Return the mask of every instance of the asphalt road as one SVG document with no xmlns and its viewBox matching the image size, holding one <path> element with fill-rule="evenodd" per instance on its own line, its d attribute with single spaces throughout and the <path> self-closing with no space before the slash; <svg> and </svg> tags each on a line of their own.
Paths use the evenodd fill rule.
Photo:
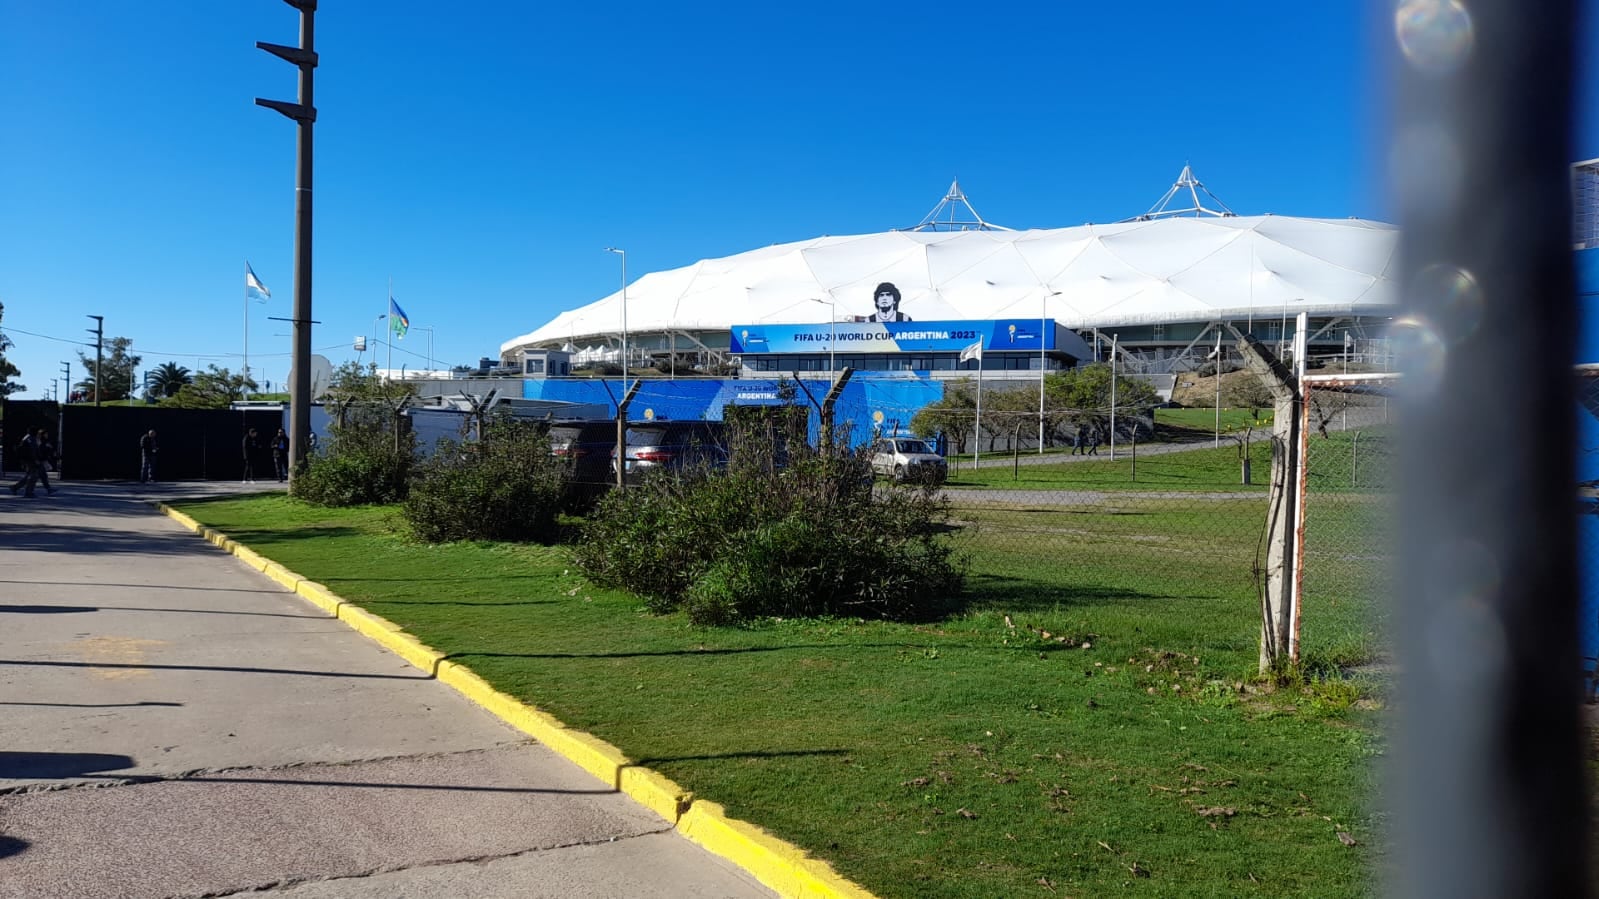
<svg viewBox="0 0 1599 899">
<path fill-rule="evenodd" d="M 55 496 L 25 499 L 0 490 L 0 829 L 0 898 L 224 896 L 250 890 L 293 897 L 757 897 L 773 895 L 745 873 L 682 838 L 660 818 L 154 511 L 143 498 L 254 489 L 236 484 L 140 485 L 66 482 Z"/>
</svg>

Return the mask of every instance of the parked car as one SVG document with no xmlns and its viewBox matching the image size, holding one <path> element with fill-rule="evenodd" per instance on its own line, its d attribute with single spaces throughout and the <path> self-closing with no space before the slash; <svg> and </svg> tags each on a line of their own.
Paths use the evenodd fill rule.
<svg viewBox="0 0 1599 899">
<path fill-rule="evenodd" d="M 726 429 L 722 421 L 653 422 L 629 425 L 623 470 L 625 483 L 634 483 L 651 472 L 680 471 L 691 468 L 724 468 L 727 463 Z M 612 474 L 616 471 L 616 455 L 614 445 L 611 451 Z"/>
<path fill-rule="evenodd" d="M 552 455 L 568 461 L 571 466 L 571 482 L 584 485 L 615 483 L 608 464 L 616 445 L 616 423 L 610 420 L 583 420 L 579 421 L 559 421 L 552 424 L 548 432 Z"/>
<path fill-rule="evenodd" d="M 896 483 L 908 482 L 941 484 L 947 479 L 947 462 L 924 441 L 913 438 L 896 437 L 879 439 L 871 446 L 871 464 L 874 475 L 891 478 Z"/>
</svg>

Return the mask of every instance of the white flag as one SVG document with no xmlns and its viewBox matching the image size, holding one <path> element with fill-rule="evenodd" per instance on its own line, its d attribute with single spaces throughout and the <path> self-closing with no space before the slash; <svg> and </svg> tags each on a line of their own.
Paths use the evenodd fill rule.
<svg viewBox="0 0 1599 899">
<path fill-rule="evenodd" d="M 959 357 L 959 362 L 963 363 L 969 360 L 974 359 L 981 361 L 982 357 L 982 341 L 980 339 L 962 350 Z"/>
<path fill-rule="evenodd" d="M 270 298 L 270 291 L 257 277 L 247 261 L 246 266 L 246 283 L 247 292 L 253 291 L 264 298 Z"/>
</svg>

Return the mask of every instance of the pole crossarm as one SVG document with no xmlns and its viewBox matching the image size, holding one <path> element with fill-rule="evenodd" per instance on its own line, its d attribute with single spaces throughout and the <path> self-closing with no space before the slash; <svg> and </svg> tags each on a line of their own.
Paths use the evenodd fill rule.
<svg viewBox="0 0 1599 899">
<path fill-rule="evenodd" d="M 315 67 L 318 63 L 318 56 L 314 51 L 297 47 L 257 41 L 255 46 L 295 65 L 305 67 Z"/>
<path fill-rule="evenodd" d="M 256 98 L 254 102 L 259 106 L 272 109 L 301 124 L 310 124 L 316 122 L 316 111 L 313 107 L 309 107 L 299 104 L 260 98 Z"/>
</svg>

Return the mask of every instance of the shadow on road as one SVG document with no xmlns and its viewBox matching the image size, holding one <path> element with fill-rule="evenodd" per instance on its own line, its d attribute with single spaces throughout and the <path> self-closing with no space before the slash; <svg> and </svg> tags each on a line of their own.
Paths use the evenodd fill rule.
<svg viewBox="0 0 1599 899">
<path fill-rule="evenodd" d="M 134 767 L 136 763 L 130 756 L 98 753 L 77 753 L 0 751 L 0 779 L 61 779 L 78 777 L 101 772 L 122 770 Z"/>
</svg>

